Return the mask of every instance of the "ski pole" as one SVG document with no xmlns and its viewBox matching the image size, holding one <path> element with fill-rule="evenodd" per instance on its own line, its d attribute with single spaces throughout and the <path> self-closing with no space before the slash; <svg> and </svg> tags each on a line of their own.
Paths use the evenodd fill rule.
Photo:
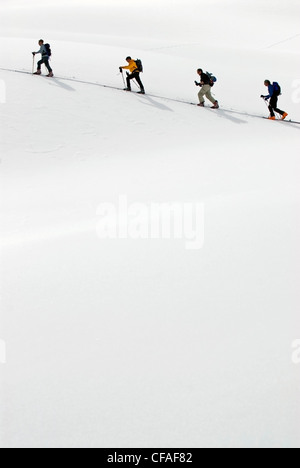
<svg viewBox="0 0 300 468">
<path fill-rule="evenodd" d="M 136 81 L 134 80 L 136 79 L 132 80 L 133 82 L 137 87 L 139 90 L 139 87 Z M 130 76 L 130 75 L 127 71 L 127 77 Z"/>
<path fill-rule="evenodd" d="M 33 55 L 33 60 L 32 71 L 32 75 L 34 72 L 35 58 L 35 55 Z"/>
<path fill-rule="evenodd" d="M 266 105 L 268 109 L 269 110 L 270 110 L 269 107 L 269 105 L 265 99 L 263 98 Z M 280 113 L 279 115 L 274 109 L 274 113 L 278 116 L 277 117 L 279 120 L 281 116 L 280 117 Z"/>
<path fill-rule="evenodd" d="M 263 96 L 262 98 L 263 100 L 267 107 L 268 107 L 268 104 L 265 98 Z"/>
<path fill-rule="evenodd" d="M 122 77 L 125 88 L 126 86 L 124 76 L 123 71 L 122 69 Z"/>
<path fill-rule="evenodd" d="M 135 78 L 133 81 L 137 88 L 140 89 L 140 87 L 136 81 Z"/>
<path fill-rule="evenodd" d="M 270 112 L 269 105 L 265 99 L 266 98 L 261 98 L 265 101 L 264 102 Z"/>
</svg>

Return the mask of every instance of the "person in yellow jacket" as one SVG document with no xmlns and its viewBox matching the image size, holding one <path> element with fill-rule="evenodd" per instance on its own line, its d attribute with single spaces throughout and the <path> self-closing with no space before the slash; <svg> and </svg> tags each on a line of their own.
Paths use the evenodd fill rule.
<svg viewBox="0 0 300 468">
<path fill-rule="evenodd" d="M 139 85 L 141 89 L 139 93 L 141 94 L 145 94 L 145 92 L 143 84 L 140 78 L 140 72 L 137 66 L 135 61 L 129 56 L 125 59 L 128 63 L 128 65 L 127 66 L 123 66 L 119 67 L 121 74 L 123 69 L 128 70 L 129 70 L 131 74 L 127 73 L 127 80 L 126 78 L 127 84 L 127 88 L 124 89 L 127 91 L 131 91 L 131 80 L 135 79 Z"/>
</svg>

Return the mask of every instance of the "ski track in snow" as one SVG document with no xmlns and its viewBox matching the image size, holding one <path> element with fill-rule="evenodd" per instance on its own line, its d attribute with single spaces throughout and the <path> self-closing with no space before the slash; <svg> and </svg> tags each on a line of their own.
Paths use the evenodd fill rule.
<svg viewBox="0 0 300 468">
<path fill-rule="evenodd" d="M 119 91 L 123 91 L 121 88 L 97 82 L 85 81 L 77 78 L 63 77 L 56 76 L 55 78 L 50 80 L 55 82 L 66 81 L 82 84 L 117 90 Z M 238 114 L 238 115 L 256 118 L 265 118 L 261 115 L 252 114 L 246 111 L 243 111 L 231 108 L 230 109 L 226 108 L 220 107 L 216 113 L 227 113 Z M 175 102 L 188 105 L 196 105 L 196 103 L 192 102 L 185 101 L 178 98 L 177 99 L 164 96 L 149 94 L 147 92 L 146 96 L 142 96 L 145 98 L 154 98 L 162 100 L 167 101 Z M 0 68 L 0 70 L 9 72 L 18 73 L 31 74 L 30 72 L 23 70 L 16 70 L 10 69 Z M 287 119 L 283 123 L 289 123 L 293 126 L 300 125 L 300 122 L 295 121 Z M 242 121 L 232 117 L 232 121 L 238 123 L 242 123 Z M 74 89 L 69 87 L 70 90 L 74 91 Z M 133 90 L 132 94 L 137 94 Z M 205 110 L 209 110 L 208 106 Z M 213 109 L 211 110 L 215 113 Z"/>
<path fill-rule="evenodd" d="M 63 148 L 63 146 L 61 145 L 58 146 L 52 149 L 31 149 L 29 148 L 25 149 L 25 152 L 35 154 L 47 154 L 56 152 Z"/>
</svg>

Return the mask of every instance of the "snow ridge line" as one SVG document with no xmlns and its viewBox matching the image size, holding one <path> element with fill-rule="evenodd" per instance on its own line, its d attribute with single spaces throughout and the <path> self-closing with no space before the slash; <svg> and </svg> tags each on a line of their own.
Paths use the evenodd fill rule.
<svg viewBox="0 0 300 468">
<path fill-rule="evenodd" d="M 122 88 L 110 85 L 101 84 L 101 83 L 87 81 L 81 80 L 75 78 L 71 78 L 55 76 L 54 78 L 51 78 L 51 80 L 55 79 L 63 81 L 73 82 L 81 84 L 93 85 L 94 86 L 121 91 L 125 91 Z M 262 118 L 267 119 L 263 115 L 251 114 L 246 112 L 240 111 L 233 109 L 221 108 L 217 110 L 218 114 L 221 111 L 244 116 L 256 118 Z M 149 97 L 166 100 L 167 101 L 180 103 L 182 104 L 196 106 L 197 104 L 195 103 L 173 98 L 168 97 L 148 94 L 142 97 Z M 9 72 L 26 74 L 33 76 L 32 73 L 25 70 L 8 69 L 0 67 L 0 70 Z M 288 123 L 300 125 L 300 122 L 291 120 L 283 120 L 285 121 L 278 120 L 284 123 Z"/>
</svg>

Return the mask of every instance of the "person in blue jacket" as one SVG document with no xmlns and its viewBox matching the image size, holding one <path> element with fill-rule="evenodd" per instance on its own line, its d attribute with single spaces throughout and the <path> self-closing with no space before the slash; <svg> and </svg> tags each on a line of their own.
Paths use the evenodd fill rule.
<svg viewBox="0 0 300 468">
<path fill-rule="evenodd" d="M 284 120 L 288 115 L 287 113 L 277 108 L 278 98 L 281 93 L 281 90 L 279 85 L 277 82 L 273 82 L 273 85 L 269 80 L 265 80 L 264 85 L 269 88 L 268 89 L 269 94 L 267 96 L 261 95 L 261 98 L 264 98 L 266 101 L 270 99 L 269 105 L 270 115 L 269 119 L 272 120 L 276 120 L 275 114 L 274 111 L 282 116 L 282 120 Z"/>
</svg>

